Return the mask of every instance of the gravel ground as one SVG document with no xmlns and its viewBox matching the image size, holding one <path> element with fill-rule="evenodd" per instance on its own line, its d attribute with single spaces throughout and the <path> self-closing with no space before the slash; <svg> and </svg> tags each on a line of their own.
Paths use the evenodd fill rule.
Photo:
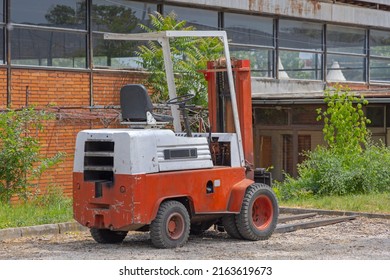
<svg viewBox="0 0 390 280">
<path fill-rule="evenodd" d="M 34 237 L 27 237 L 4 241 L 0 241 L 0 259 L 86 259 L 90 260 L 105 259 L 140 259 L 144 260 L 179 259 L 183 260 L 216 259 L 267 259 L 272 260 L 295 259 L 303 259 L 307 260 L 316 259 L 322 260 L 347 259 L 359 259 L 390 260 L 390 219 L 373 219 L 358 217 L 357 219 L 333 225 L 287 233 L 274 233 L 269 240 L 254 242 L 232 239 L 225 233 L 209 230 L 199 236 L 191 236 L 187 244 L 181 248 L 173 249 L 157 249 L 152 246 L 148 233 L 142 233 L 130 232 L 123 243 L 114 245 L 108 244 L 98 244 L 91 237 L 88 232 L 77 232 L 55 235 L 45 235 Z"/>
</svg>

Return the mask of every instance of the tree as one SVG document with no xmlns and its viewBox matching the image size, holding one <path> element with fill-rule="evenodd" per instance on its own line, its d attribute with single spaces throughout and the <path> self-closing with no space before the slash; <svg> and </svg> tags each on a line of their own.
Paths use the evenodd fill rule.
<svg viewBox="0 0 390 280">
<path fill-rule="evenodd" d="M 208 60 L 213 60 L 219 58 L 224 47 L 218 38 L 173 38 L 170 42 L 177 92 L 178 96 L 190 93 L 196 95 L 193 100 L 194 104 L 206 106 L 207 102 L 207 85 L 202 73 L 199 70 L 205 69 Z M 141 59 L 140 65 L 150 72 L 146 83 L 154 89 L 154 93 L 152 96 L 153 101 L 157 102 L 166 100 L 169 96 L 164 67 L 163 53 L 160 45 L 154 41 L 150 41 L 146 44 L 139 47 L 136 53 Z M 178 21 L 176 16 L 173 12 L 165 17 L 158 13 L 149 15 L 151 22 L 151 27 L 140 24 L 140 27 L 147 32 L 152 32 L 170 30 L 185 30 L 183 31 L 195 30 L 193 26 L 188 26 L 186 21 Z"/>
</svg>

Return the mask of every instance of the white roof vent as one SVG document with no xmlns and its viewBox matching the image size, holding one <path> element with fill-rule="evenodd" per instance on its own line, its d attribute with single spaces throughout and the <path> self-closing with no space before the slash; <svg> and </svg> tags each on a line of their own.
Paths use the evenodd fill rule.
<svg viewBox="0 0 390 280">
<path fill-rule="evenodd" d="M 289 79 L 289 77 L 286 71 L 284 71 L 284 68 L 281 61 L 280 56 L 278 59 L 279 78 L 280 79 Z"/>
<path fill-rule="evenodd" d="M 346 79 L 340 68 L 340 66 L 338 62 L 336 61 L 335 60 L 330 68 L 332 68 L 328 71 L 327 78 L 328 81 L 346 81 Z"/>
</svg>

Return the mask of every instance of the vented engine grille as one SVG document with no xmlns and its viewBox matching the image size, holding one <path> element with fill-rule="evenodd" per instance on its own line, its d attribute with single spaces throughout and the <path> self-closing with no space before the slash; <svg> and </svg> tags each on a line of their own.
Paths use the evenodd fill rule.
<svg viewBox="0 0 390 280">
<path fill-rule="evenodd" d="M 114 142 L 104 141 L 85 141 L 84 160 L 84 181 L 113 181 L 114 157 Z"/>
</svg>

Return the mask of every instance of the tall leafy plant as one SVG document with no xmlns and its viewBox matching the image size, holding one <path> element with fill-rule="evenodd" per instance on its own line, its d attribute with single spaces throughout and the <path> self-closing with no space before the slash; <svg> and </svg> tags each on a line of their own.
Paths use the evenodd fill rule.
<svg viewBox="0 0 390 280">
<path fill-rule="evenodd" d="M 367 145 L 367 141 L 369 134 L 366 124 L 370 123 L 363 111 L 363 106 L 368 104 L 367 100 L 362 96 L 360 97 L 355 96 L 350 90 L 349 88 L 337 85 L 334 90 L 335 91 L 326 90 L 324 100 L 327 105 L 326 111 L 325 109 L 323 112 L 321 108 L 317 109 L 318 116 L 317 121 L 324 120 L 324 125 L 323 132 L 325 140 L 331 149 L 338 154 L 354 154 L 362 152 L 363 147 Z"/>
<path fill-rule="evenodd" d="M 207 85 L 202 73 L 199 70 L 205 69 L 207 61 L 219 58 L 223 50 L 223 46 L 221 42 L 218 38 L 172 38 L 170 42 L 172 58 L 175 76 L 175 82 L 178 96 L 190 93 L 195 94 L 194 104 L 199 105 L 207 105 Z M 166 80 L 162 48 L 157 41 L 150 41 L 145 45 L 140 45 L 136 54 L 141 58 L 140 65 L 149 72 L 147 80 L 147 84 L 155 90 L 152 96 L 154 102 L 167 100 L 169 95 Z M 151 27 L 140 24 L 140 27 L 147 32 L 153 32 L 171 30 L 176 30 L 191 31 L 196 29 L 191 26 L 187 26 L 187 22 L 177 20 L 177 16 L 173 12 L 164 17 L 160 13 L 150 14 Z"/>
<path fill-rule="evenodd" d="M 0 113 L 0 201 L 7 203 L 14 194 L 22 198 L 27 198 L 33 181 L 37 179 L 49 168 L 61 161 L 64 155 L 61 151 L 52 157 L 43 157 L 40 153 L 40 147 L 37 132 L 43 130 L 43 122 L 53 118 L 53 115 L 43 111 L 38 111 L 33 108 L 25 108 L 21 110 L 9 110 Z"/>
</svg>

